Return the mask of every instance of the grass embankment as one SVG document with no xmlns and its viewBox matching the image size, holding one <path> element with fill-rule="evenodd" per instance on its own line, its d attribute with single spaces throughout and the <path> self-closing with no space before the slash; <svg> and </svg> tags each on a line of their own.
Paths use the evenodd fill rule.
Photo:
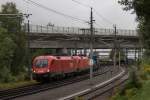
<svg viewBox="0 0 150 100">
<path fill-rule="evenodd" d="M 149 81 L 145 81 L 143 84 L 143 87 L 142 88 L 138 90 L 136 94 L 129 99 L 132 100 L 150 100 L 150 80 L 147 80 Z"/>
<path fill-rule="evenodd" d="M 137 71 L 135 76 L 134 74 L 132 78 L 132 74 L 131 76 L 128 83 L 123 90 L 117 93 L 110 99 L 113 100 L 150 100 L 150 64 L 143 64 L 140 66 L 140 70 Z"/>
<path fill-rule="evenodd" d="M 4 83 L 0 83 L 0 90 L 10 89 L 24 86 L 35 84 L 38 82 L 35 81 L 19 81 L 21 82 L 16 82 Z"/>
<path fill-rule="evenodd" d="M 142 88 L 138 89 L 136 88 L 126 89 L 124 94 L 118 93 L 110 99 L 113 100 L 150 100 L 150 80 L 148 80 L 144 82 Z"/>
</svg>

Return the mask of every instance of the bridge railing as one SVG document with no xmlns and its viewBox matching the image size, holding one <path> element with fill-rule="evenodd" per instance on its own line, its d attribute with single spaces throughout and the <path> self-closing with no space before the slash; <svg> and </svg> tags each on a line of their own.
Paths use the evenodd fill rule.
<svg viewBox="0 0 150 100">
<path fill-rule="evenodd" d="M 115 35 L 126 36 L 138 36 L 138 34 L 136 30 L 129 30 L 117 29 L 117 34 Z M 95 29 L 95 34 L 97 34 L 100 35 L 98 34 L 103 35 L 114 35 L 114 29 Z"/>
<path fill-rule="evenodd" d="M 34 25 L 30 25 L 30 33 L 52 33 L 67 34 L 90 34 L 90 30 L 88 29 L 73 27 L 66 27 L 50 26 Z M 135 30 L 129 30 L 117 29 L 117 35 L 124 36 L 138 36 L 137 31 Z M 114 35 L 114 29 L 109 29 L 95 28 L 94 30 L 96 35 Z M 26 24 L 24 28 L 25 30 L 27 33 L 27 26 Z"/>
<path fill-rule="evenodd" d="M 66 27 L 52 26 L 48 26 L 34 25 L 30 25 L 30 33 L 61 33 L 64 34 L 64 33 L 68 34 L 66 33 L 71 34 L 82 34 L 83 33 L 81 29 L 80 31 L 80 28 L 72 27 Z M 25 30 L 27 33 L 27 25 L 25 25 Z"/>
</svg>

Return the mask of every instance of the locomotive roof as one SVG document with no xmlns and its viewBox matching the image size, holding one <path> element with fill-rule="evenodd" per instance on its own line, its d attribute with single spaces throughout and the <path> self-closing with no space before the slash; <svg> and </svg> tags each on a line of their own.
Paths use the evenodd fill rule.
<svg viewBox="0 0 150 100">
<path fill-rule="evenodd" d="M 47 55 L 42 55 L 40 56 L 35 57 L 35 59 L 44 59 L 57 58 L 61 57 L 62 58 L 67 58 L 70 57 L 68 58 L 73 57 L 78 57 L 76 58 L 81 57 L 81 56 L 59 56 Z M 82 56 L 82 57 L 83 57 L 84 56 Z"/>
</svg>

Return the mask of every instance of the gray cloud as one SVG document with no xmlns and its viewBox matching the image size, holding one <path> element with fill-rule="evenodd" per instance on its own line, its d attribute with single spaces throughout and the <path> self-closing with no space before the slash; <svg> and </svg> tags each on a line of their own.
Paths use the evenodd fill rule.
<svg viewBox="0 0 150 100">
<path fill-rule="evenodd" d="M 93 6 L 100 14 L 112 23 L 117 24 L 118 27 L 124 29 L 134 29 L 137 27 L 137 23 L 135 22 L 135 18 L 136 16 L 132 14 L 129 13 L 131 12 L 126 12 L 122 10 L 122 8 L 117 2 L 117 0 L 77 0 L 85 4 Z M 3 4 L 7 2 L 14 2 L 16 3 L 18 8 L 24 13 L 31 13 L 32 15 L 30 19 L 33 25 L 34 24 L 38 24 L 45 25 L 49 22 L 59 26 L 68 26 L 85 27 L 89 27 L 87 23 L 79 22 L 74 21 L 72 20 L 56 14 L 52 12 L 47 11 L 43 9 L 30 4 L 25 2 L 22 0 L 0 0 L 0 4 Z M 71 0 L 34 0 L 32 1 L 38 2 L 50 8 L 57 10 L 57 11 L 65 13 L 65 14 L 80 18 L 88 21 L 90 16 L 90 9 L 86 7 L 80 5 L 76 3 Z M 96 21 L 97 24 L 99 24 L 99 26 L 95 25 L 95 27 L 108 28 L 112 28 L 112 24 L 109 23 L 98 16 L 97 16 L 94 11 L 94 17 Z"/>
</svg>

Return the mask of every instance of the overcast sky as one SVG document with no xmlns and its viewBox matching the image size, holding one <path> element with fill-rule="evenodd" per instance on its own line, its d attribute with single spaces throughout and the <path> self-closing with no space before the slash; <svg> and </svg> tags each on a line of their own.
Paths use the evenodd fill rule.
<svg viewBox="0 0 150 100">
<path fill-rule="evenodd" d="M 138 23 L 135 20 L 136 16 L 130 12 L 126 12 L 122 10 L 122 6 L 120 6 L 117 2 L 117 0 L 75 0 L 84 4 L 92 6 L 99 14 L 100 15 L 101 15 L 105 18 L 102 18 L 99 16 L 94 12 L 93 11 L 94 16 L 94 20 L 95 18 L 97 24 L 93 25 L 96 27 L 103 28 L 112 28 L 112 25 L 116 23 L 118 28 L 127 29 L 136 29 Z M 17 4 L 17 8 L 21 10 L 20 11 L 24 13 L 29 13 L 33 15 L 30 18 L 32 24 L 48 25 L 47 24 L 49 21 L 57 26 L 68 26 L 85 27 L 89 27 L 89 25 L 87 23 L 73 20 L 59 15 L 41 8 L 33 5 L 30 3 L 24 2 L 24 0 L 0 0 L 0 4 L 4 4 L 7 2 L 14 2 Z M 72 16 L 89 21 L 90 15 L 90 8 L 80 5 L 76 3 L 71 0 L 32 0 L 45 6 L 58 11 L 66 14 Z"/>
</svg>

